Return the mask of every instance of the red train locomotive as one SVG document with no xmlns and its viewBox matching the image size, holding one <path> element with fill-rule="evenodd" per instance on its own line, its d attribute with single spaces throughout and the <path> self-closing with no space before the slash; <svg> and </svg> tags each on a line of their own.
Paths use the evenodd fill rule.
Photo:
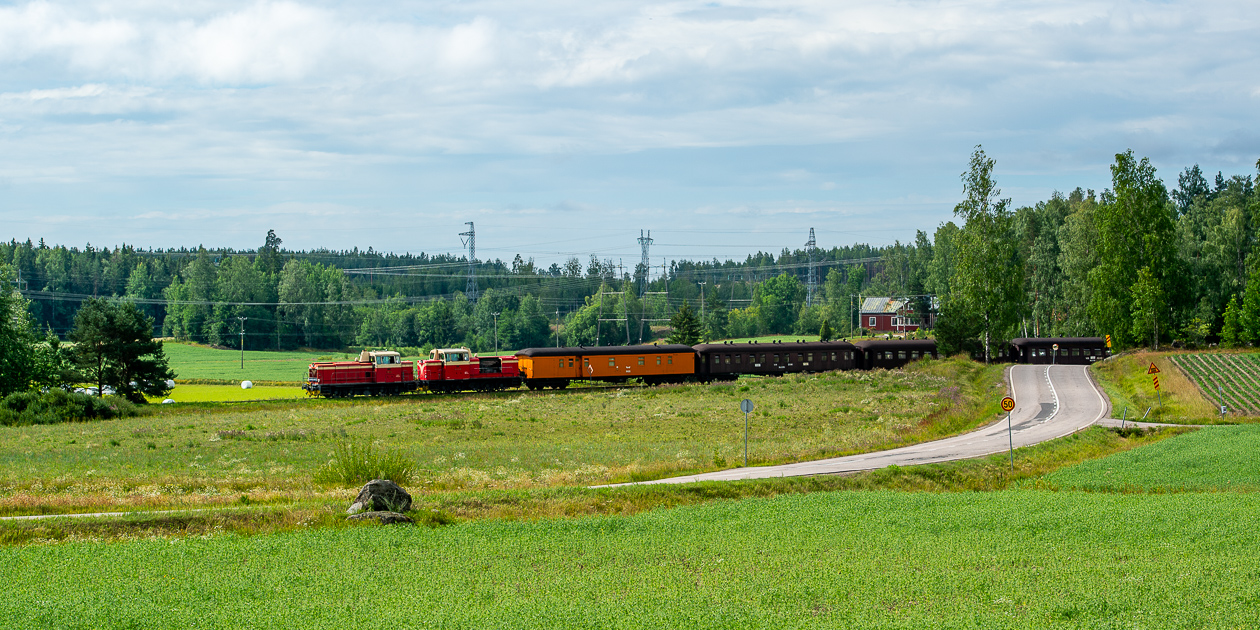
<svg viewBox="0 0 1260 630">
<path fill-rule="evenodd" d="M 310 363 L 307 380 L 303 387 L 311 396 L 344 397 L 360 395 L 392 395 L 416 391 L 452 392 L 457 391 L 491 391 L 518 387 L 522 384 L 516 356 L 479 357 L 466 348 L 432 350 L 429 358 L 422 361 L 418 373 L 414 361 L 402 361 L 399 353 L 394 351 L 362 351 L 356 361 Z"/>
</svg>

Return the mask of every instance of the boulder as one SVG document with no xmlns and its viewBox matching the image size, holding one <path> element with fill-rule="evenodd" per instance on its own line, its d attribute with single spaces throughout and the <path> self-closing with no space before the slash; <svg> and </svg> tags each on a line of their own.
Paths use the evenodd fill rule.
<svg viewBox="0 0 1260 630">
<path fill-rule="evenodd" d="M 411 508 L 412 497 L 402 488 L 391 480 L 376 479 L 365 484 L 348 510 L 348 514 L 355 514 L 366 511 L 375 512 L 385 511 L 396 512 L 406 512 Z"/>
<path fill-rule="evenodd" d="M 358 521 L 377 520 L 383 525 L 400 524 L 404 523 L 415 524 L 412 518 L 400 513 L 389 511 L 371 511 L 348 515 L 348 520 Z"/>
</svg>

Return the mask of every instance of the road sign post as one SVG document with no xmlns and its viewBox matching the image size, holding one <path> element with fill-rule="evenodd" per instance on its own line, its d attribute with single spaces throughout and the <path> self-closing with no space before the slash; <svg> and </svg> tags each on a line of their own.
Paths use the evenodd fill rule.
<svg viewBox="0 0 1260 630">
<path fill-rule="evenodd" d="M 1057 364 L 1057 352 L 1059 349 L 1059 344 L 1056 343 L 1052 345 L 1052 365 Z"/>
<path fill-rule="evenodd" d="M 748 399 L 743 399 L 740 404 L 740 410 L 745 414 L 744 467 L 748 467 L 748 442 L 749 422 L 748 418 L 750 413 L 754 410 L 754 405 L 752 401 Z"/>
<path fill-rule="evenodd" d="M 1162 371 L 1152 362 L 1148 368 L 1147 374 L 1152 376 L 1153 380 L 1153 385 L 1156 392 L 1159 408 L 1162 414 L 1162 394 L 1160 390 L 1158 374 Z"/>
<path fill-rule="evenodd" d="M 1001 402 L 1001 408 L 1008 413 L 1008 439 L 1010 446 L 1010 463 L 1011 469 L 1013 472 L 1013 433 L 1011 421 L 1011 416 L 1012 412 L 1015 407 L 1015 402 L 1013 398 L 1009 397 L 1004 397 Z"/>
</svg>

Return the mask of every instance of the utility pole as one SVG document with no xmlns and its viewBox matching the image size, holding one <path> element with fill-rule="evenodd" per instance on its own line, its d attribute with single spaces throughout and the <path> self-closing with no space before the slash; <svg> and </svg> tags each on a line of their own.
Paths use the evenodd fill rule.
<svg viewBox="0 0 1260 630">
<path fill-rule="evenodd" d="M 245 333 L 244 328 L 244 322 L 249 318 L 238 316 L 237 318 L 240 323 L 240 366 L 242 370 L 244 367 L 244 337 Z"/>
<path fill-rule="evenodd" d="M 498 348 L 497 325 L 497 319 L 501 312 L 491 312 L 494 319 L 494 330 L 495 350 L 496 356 L 498 353 Z"/>
<path fill-rule="evenodd" d="M 641 260 L 640 267 L 643 273 L 643 277 L 640 286 L 640 297 L 642 298 L 646 290 L 648 284 L 649 268 L 649 248 L 653 241 L 650 235 L 650 229 L 645 237 L 641 229 L 641 236 L 637 239 L 641 247 Z"/>
<path fill-rule="evenodd" d="M 703 321 L 705 316 L 705 294 L 704 296 L 705 290 L 704 288 L 708 281 L 702 281 L 698 283 L 700 286 L 702 295 L 701 304 L 701 321 Z"/>
<path fill-rule="evenodd" d="M 558 308 L 556 311 L 556 348 L 560 347 L 559 328 L 560 330 L 559 313 Z"/>
<path fill-rule="evenodd" d="M 458 234 L 462 237 L 460 242 L 468 249 L 468 278 L 465 292 L 471 302 L 475 302 L 477 297 L 477 285 L 475 275 L 475 231 L 473 222 L 465 222 L 469 227 L 468 231 Z"/>
<path fill-rule="evenodd" d="M 807 306 L 812 306 L 812 300 L 818 284 L 818 277 L 815 259 L 816 249 L 816 244 L 814 228 L 810 227 L 809 238 L 806 244 L 806 251 L 808 258 L 807 295 Z"/>
</svg>

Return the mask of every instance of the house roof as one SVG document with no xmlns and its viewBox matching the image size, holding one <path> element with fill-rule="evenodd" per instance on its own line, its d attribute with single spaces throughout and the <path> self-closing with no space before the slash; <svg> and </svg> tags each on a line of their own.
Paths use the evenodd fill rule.
<svg viewBox="0 0 1260 630">
<path fill-rule="evenodd" d="M 868 297 L 863 300 L 860 312 L 864 314 L 871 313 L 892 314 L 896 313 L 905 306 L 906 301 L 888 297 Z"/>
</svg>

